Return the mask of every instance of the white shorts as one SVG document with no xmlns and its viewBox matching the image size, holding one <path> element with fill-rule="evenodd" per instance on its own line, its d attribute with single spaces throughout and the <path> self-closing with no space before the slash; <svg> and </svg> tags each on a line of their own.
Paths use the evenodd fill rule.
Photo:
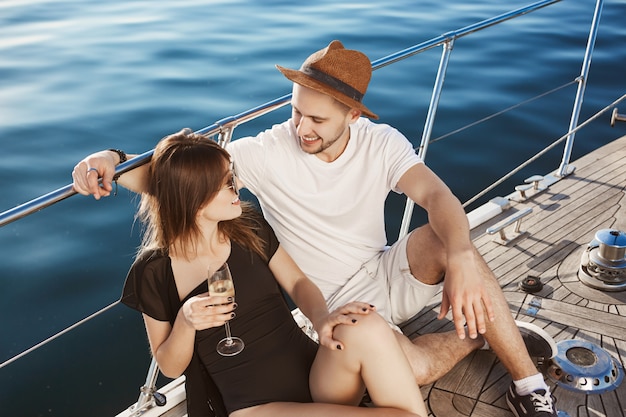
<svg viewBox="0 0 626 417">
<path fill-rule="evenodd" d="M 441 288 L 441 284 L 431 285 L 425 284 L 417 280 L 410 272 L 406 248 L 409 235 L 407 235 L 362 265 L 359 271 L 337 292 L 328 299 L 328 306 L 331 311 L 351 301 L 367 302 L 375 306 L 378 313 L 382 315 L 394 327 L 410 319 L 425 307 Z"/>
</svg>

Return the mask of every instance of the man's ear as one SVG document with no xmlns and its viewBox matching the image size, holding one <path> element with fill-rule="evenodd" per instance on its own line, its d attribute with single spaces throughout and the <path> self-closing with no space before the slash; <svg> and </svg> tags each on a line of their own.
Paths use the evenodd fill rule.
<svg viewBox="0 0 626 417">
<path fill-rule="evenodd" d="M 361 110 L 355 108 L 351 108 L 349 112 L 350 118 L 350 123 L 353 123 L 357 121 L 362 114 Z"/>
</svg>

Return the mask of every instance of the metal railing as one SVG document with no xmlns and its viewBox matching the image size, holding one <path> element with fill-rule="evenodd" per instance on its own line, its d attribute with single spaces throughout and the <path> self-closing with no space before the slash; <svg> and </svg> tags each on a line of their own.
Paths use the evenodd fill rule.
<svg viewBox="0 0 626 417">
<path fill-rule="evenodd" d="M 449 58 L 455 40 L 473 33 L 529 13 L 561 1 L 562 0 L 543 0 L 529 5 L 439 36 L 382 58 L 372 62 L 372 66 L 374 70 L 390 65 L 439 46 L 444 47 L 430 103 L 418 153 L 421 157 L 425 158 L 446 73 Z M 240 125 L 289 104 L 291 97 L 291 93 L 239 114 L 222 119 L 196 132 L 209 137 L 218 136 L 220 144 L 225 145 L 231 140 L 234 129 Z M 4 226 L 74 195 L 76 192 L 70 184 L 1 213 L 0 214 L 0 227 Z M 150 150 L 116 167 L 116 175 L 122 174 L 148 162 L 154 152 Z M 412 212 L 405 211 L 405 218 L 408 217 L 407 226 Z M 602 0 L 597 1 L 602 4 Z"/>
<path fill-rule="evenodd" d="M 440 98 L 450 57 L 456 39 L 460 38 L 503 22 L 529 13 L 561 1 L 562 0 L 542 0 L 529 5 L 442 35 L 387 56 L 372 62 L 372 66 L 374 70 L 390 65 L 439 46 L 443 47 L 438 69 L 435 80 L 420 144 L 416 149 L 420 158 L 425 159 Z M 574 81 L 578 83 L 578 89 L 574 104 L 568 133 L 556 142 L 566 139 L 566 143 L 558 173 L 562 176 L 570 174 L 568 167 L 575 133 L 581 126 L 576 126 L 582 103 L 589 66 L 594 46 L 600 16 L 604 0 L 597 0 L 582 68 L 580 76 Z M 291 93 L 236 115 L 222 119 L 196 132 L 207 137 L 217 137 L 217 142 L 224 146 L 231 141 L 235 127 L 274 111 L 290 103 Z M 1 213 L 0 214 L 0 227 L 4 226 L 70 197 L 76 193 L 70 184 Z M 153 358 L 141 395 L 133 410 L 137 415 L 150 406 L 154 385 L 159 371 Z M 120 175 L 148 162 L 152 156 L 154 150 L 150 150 L 116 167 L 116 175 Z M 407 233 L 412 214 L 413 202 L 407 199 L 400 230 L 400 237 Z M 45 341 L 0 365 L 1 367 L 45 343 Z"/>
</svg>

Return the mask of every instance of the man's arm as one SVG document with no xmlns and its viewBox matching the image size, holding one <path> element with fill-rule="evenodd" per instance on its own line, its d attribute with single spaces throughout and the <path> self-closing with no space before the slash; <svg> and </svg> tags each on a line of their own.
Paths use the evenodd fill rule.
<svg viewBox="0 0 626 417">
<path fill-rule="evenodd" d="M 402 176 L 398 183 L 398 188 L 417 204 L 428 212 L 429 223 L 446 248 L 448 255 L 471 250 L 472 246 L 468 221 L 461 204 L 444 182 L 424 164 L 420 163 L 413 166 Z"/>
<path fill-rule="evenodd" d="M 109 196 L 112 190 L 112 183 L 115 172 L 115 168 L 120 162 L 120 156 L 117 152 L 106 150 L 89 155 L 78 163 L 74 168 L 72 173 L 74 190 L 83 195 L 93 195 L 97 200 L 103 197 Z M 118 184 L 136 193 L 140 193 L 146 190 L 147 171 L 148 167 L 147 164 L 138 167 L 121 175 L 118 180 Z M 128 155 L 128 159 L 131 159 L 138 155 Z M 102 178 L 102 187 L 98 182 L 98 178 Z"/>
<path fill-rule="evenodd" d="M 494 318 L 492 304 L 478 270 L 475 250 L 471 240 L 468 220 L 461 204 L 444 182 L 424 164 L 418 164 L 407 170 L 398 183 L 398 187 L 417 204 L 427 211 L 430 225 L 445 247 L 447 261 L 442 304 L 439 318 L 443 318 L 451 307 L 454 322 L 459 337 L 464 338 L 466 322 L 470 337 L 476 337 L 476 333 L 486 332 L 485 313 L 491 322 Z"/>
</svg>

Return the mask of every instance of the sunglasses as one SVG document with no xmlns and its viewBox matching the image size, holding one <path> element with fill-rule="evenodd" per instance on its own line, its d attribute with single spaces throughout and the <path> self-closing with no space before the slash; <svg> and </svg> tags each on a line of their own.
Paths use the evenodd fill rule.
<svg viewBox="0 0 626 417">
<path fill-rule="evenodd" d="M 235 171 L 234 163 L 231 162 L 230 171 L 230 178 L 228 184 L 225 188 L 226 189 L 232 189 L 238 197 L 239 195 L 239 190 L 237 184 L 237 177 Z"/>
</svg>

